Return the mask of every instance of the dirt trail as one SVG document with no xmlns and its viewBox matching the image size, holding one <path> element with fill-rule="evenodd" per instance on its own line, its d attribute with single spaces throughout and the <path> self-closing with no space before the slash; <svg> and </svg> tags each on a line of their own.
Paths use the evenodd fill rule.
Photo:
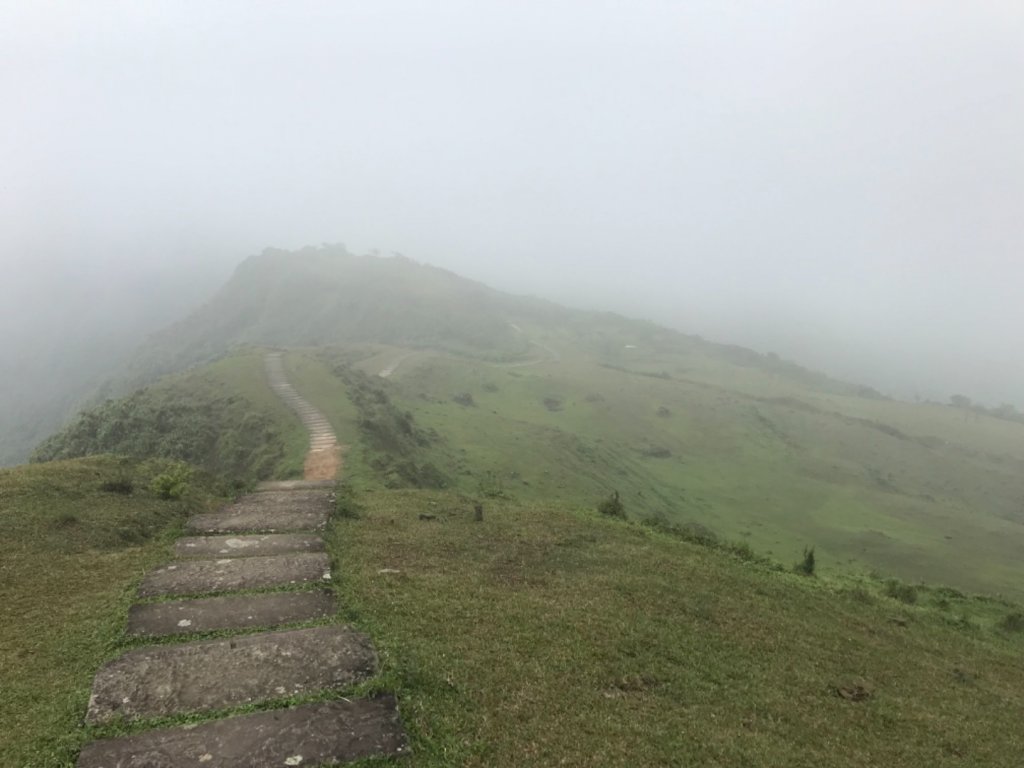
<svg viewBox="0 0 1024 768">
<path fill-rule="evenodd" d="M 417 353 L 414 351 L 404 353 L 395 358 L 378 373 L 378 376 L 382 378 L 388 378 L 395 373 L 401 364 Z"/>
<path fill-rule="evenodd" d="M 310 434 L 310 448 L 305 459 L 304 468 L 304 480 L 331 480 L 337 477 L 343 466 L 343 446 L 339 445 L 334 431 L 326 417 L 310 403 L 298 394 L 288 381 L 280 353 L 269 353 L 265 359 L 267 375 L 272 389 L 297 413 Z"/>
</svg>

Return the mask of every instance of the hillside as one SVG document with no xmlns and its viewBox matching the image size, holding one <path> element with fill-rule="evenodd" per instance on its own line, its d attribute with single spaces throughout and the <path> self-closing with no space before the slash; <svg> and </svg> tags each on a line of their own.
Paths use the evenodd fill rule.
<svg viewBox="0 0 1024 768">
<path fill-rule="evenodd" d="M 947 585 L 969 591 L 1024 598 L 1024 569 L 1017 555 L 1024 543 L 1024 425 L 935 405 L 917 405 L 826 392 L 759 368 L 739 368 L 697 351 L 690 354 L 660 353 L 636 344 L 614 367 L 572 349 L 553 336 L 541 342 L 559 353 L 558 359 L 511 367 L 431 352 L 377 347 L 288 355 L 290 368 L 298 384 L 317 382 L 307 396 L 329 416 L 360 388 L 372 393 L 363 409 L 348 470 L 350 480 L 365 487 L 435 484 L 393 470 L 396 455 L 405 466 L 426 467 L 448 487 L 473 496 L 589 506 L 618 490 L 629 516 L 746 547 L 785 564 L 796 560 L 805 546 L 816 546 L 823 572 L 856 574 L 873 571 L 908 581 Z M 399 413 L 430 440 L 399 442 L 404 428 L 393 417 Z"/>
<path fill-rule="evenodd" d="M 95 668 L 115 654 L 122 639 L 125 614 L 142 571 L 165 559 L 168 544 L 189 512 L 205 509 L 225 492 L 210 476 L 173 462 L 95 457 L 0 469 L 0 602 L 4 607 L 4 620 L 0 626 L 0 667 L 4 693 L 0 700 L 0 765 L 22 768 L 49 768 L 72 765 L 83 736 L 80 726 Z"/>
<path fill-rule="evenodd" d="M 522 343 L 522 354 L 508 359 L 431 344 L 336 343 L 284 350 L 284 367 L 295 389 L 324 414 L 346 447 L 342 502 L 326 534 L 341 611 L 324 621 L 353 624 L 373 635 L 381 656 L 382 676 L 342 695 L 395 691 L 413 747 L 411 766 L 652 765 L 1016 766 L 1024 744 L 1015 725 L 1024 704 L 1024 630 L 1021 499 L 1024 495 L 1024 425 L 963 409 L 896 402 L 755 353 L 715 345 L 624 318 L 566 312 L 560 324 L 536 316 L 502 319 Z M 99 405 L 39 448 L 36 464 L 0 473 L 5 601 L 12 615 L 0 639 L 9 697 L 1 716 L 0 763 L 69 768 L 81 743 L 120 732 L 80 726 L 90 674 L 100 663 L 133 646 L 121 634 L 131 593 L 145 569 L 168 555 L 166 544 L 187 509 L 207 504 L 219 490 L 207 474 L 149 456 L 186 458 L 240 487 L 258 478 L 294 476 L 306 443 L 298 421 L 268 389 L 263 363 L 267 350 L 224 340 L 215 361 L 157 379 L 137 393 Z M 625 519 L 597 511 L 613 492 L 622 500 Z M 814 576 L 793 570 L 808 546 L 816 552 Z M 135 456 L 45 460 L 107 451 Z"/>
<path fill-rule="evenodd" d="M 354 257 L 339 247 L 290 253 L 272 251 L 249 260 L 206 308 L 158 336 L 134 365 L 150 372 L 238 352 L 218 362 L 154 383 L 145 391 L 91 411 L 39 448 L 37 459 L 111 452 L 185 459 L 243 482 L 290 475 L 300 466 L 298 422 L 272 398 L 263 380 L 258 343 L 305 349 L 288 355 L 288 364 L 317 407 L 336 419 L 335 430 L 351 448 L 346 474 L 368 487 L 446 487 L 470 494 L 589 506 L 617 490 L 629 515 L 743 545 L 786 564 L 814 545 L 825 571 L 880 574 L 978 592 L 1024 598 L 1024 568 L 1017 554 L 1024 541 L 1024 424 L 974 410 L 889 400 L 866 388 L 831 379 L 770 355 L 718 344 L 620 316 L 575 311 L 502 293 L 404 258 Z"/>
<path fill-rule="evenodd" d="M 245 260 L 211 301 L 180 322 L 151 337 L 121 373 L 119 387 L 146 383 L 158 375 L 212 360 L 230 350 L 246 346 L 319 347 L 371 343 L 435 350 L 494 362 L 519 363 L 550 355 L 538 342 L 538 336 L 556 336 L 577 349 L 614 364 L 628 345 L 639 344 L 665 352 L 698 352 L 741 368 L 762 368 L 825 390 L 879 397 L 868 388 L 837 381 L 775 357 L 739 347 L 717 344 L 649 323 L 612 314 L 570 309 L 537 299 L 507 294 L 450 272 L 401 257 L 355 256 L 339 245 L 306 248 L 295 252 L 271 249 Z"/>
<path fill-rule="evenodd" d="M 800 577 L 749 556 L 567 505 L 485 498 L 484 521 L 473 522 L 472 499 L 455 492 L 377 489 L 360 491 L 326 534 L 341 610 L 331 621 L 355 624 L 375 637 L 383 661 L 380 679 L 345 696 L 395 690 L 412 743 L 411 768 L 462 766 L 620 766 L 655 765 L 907 767 L 980 765 L 1007 768 L 1020 764 L 1024 636 L 1019 608 L 946 590 L 921 590 L 912 605 L 905 590 L 874 581 Z M 104 457 L 0 470 L 1 596 L 7 611 L 0 638 L 5 695 L 0 702 L 0 763 L 27 768 L 71 768 L 80 744 L 112 731 L 81 726 L 92 674 L 100 664 L 134 645 L 121 634 L 133 592 L 145 570 L 169 557 L 168 544 L 186 511 L 208 504 L 216 490 L 202 474 L 191 473 L 184 500 L 165 500 L 152 491 L 155 478 L 175 467 Z M 299 357 L 292 362 L 314 379 L 316 365 Z"/>
</svg>

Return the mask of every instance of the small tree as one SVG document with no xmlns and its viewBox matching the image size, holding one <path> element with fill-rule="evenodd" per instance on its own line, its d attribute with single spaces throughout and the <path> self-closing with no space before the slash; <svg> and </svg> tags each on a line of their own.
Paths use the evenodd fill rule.
<svg viewBox="0 0 1024 768">
<path fill-rule="evenodd" d="M 624 506 L 621 501 L 618 491 L 613 491 L 612 495 L 600 502 L 597 509 L 603 515 L 611 517 L 615 517 L 624 519 L 626 516 Z"/>
<path fill-rule="evenodd" d="M 809 576 L 814 575 L 816 566 L 815 557 L 815 552 L 813 547 L 808 548 L 804 547 L 802 560 L 794 566 L 794 570 L 799 573 Z"/>
</svg>

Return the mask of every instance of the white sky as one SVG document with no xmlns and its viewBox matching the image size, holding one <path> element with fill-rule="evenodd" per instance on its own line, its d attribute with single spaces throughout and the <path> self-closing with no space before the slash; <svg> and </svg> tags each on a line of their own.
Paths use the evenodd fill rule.
<svg viewBox="0 0 1024 768">
<path fill-rule="evenodd" d="M 995 1 L 697 2 L 67 2 L 0 0 L 0 262 L 9 278 L 0 289 L 0 323 L 19 332 L 65 322 L 66 314 L 39 319 L 42 294 L 69 310 L 91 303 L 101 313 L 129 290 L 131 313 L 166 305 L 162 323 L 181 308 L 171 298 L 199 299 L 200 285 L 261 248 L 343 241 L 354 250 L 399 251 L 505 288 L 658 319 L 710 338 L 756 346 L 904 395 L 947 396 L 954 391 L 1024 405 L 1024 79 L 1024 3 Z"/>
</svg>

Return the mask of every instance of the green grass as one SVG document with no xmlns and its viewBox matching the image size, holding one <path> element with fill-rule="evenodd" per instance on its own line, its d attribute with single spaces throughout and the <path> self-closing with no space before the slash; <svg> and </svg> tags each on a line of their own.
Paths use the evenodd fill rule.
<svg viewBox="0 0 1024 768">
<path fill-rule="evenodd" d="M 264 369 L 264 353 L 260 349 L 237 352 L 208 365 L 164 378 L 124 399 L 111 401 L 80 414 L 72 424 L 43 443 L 33 458 L 42 461 L 108 453 L 147 457 L 174 458 L 192 463 L 244 487 L 259 479 L 301 477 L 308 437 L 298 418 L 269 387 Z"/>
<path fill-rule="evenodd" d="M 0 625 L 0 665 L 3 693 L 0 700 L 0 765 L 22 768 L 53 768 L 72 765 L 85 735 L 80 726 L 96 668 L 118 652 L 133 591 L 144 572 L 169 557 L 169 544 L 187 513 L 203 509 L 217 490 L 202 473 L 193 473 L 186 496 L 180 500 L 162 500 L 148 490 L 153 478 L 168 468 L 168 463 L 97 457 L 0 470 L 0 603 L 4 608 L 4 620 Z"/>
<path fill-rule="evenodd" d="M 385 381 L 376 372 L 407 352 L 393 348 L 289 351 L 284 362 L 296 389 L 325 413 L 345 445 L 349 517 L 336 516 L 327 532 L 343 616 L 371 634 L 381 654 L 382 675 L 344 695 L 396 691 L 415 747 L 409 766 L 599 765 L 838 766 L 1017 766 L 1024 741 L 1016 725 L 1024 700 L 1022 609 L 1011 601 L 965 593 L 1019 590 L 1018 465 L 1024 455 L 1005 426 L 970 422 L 961 438 L 946 409 L 863 399 L 693 355 L 606 351 L 559 347 L 558 336 L 539 336 L 546 352 L 525 365 L 501 365 L 420 350 Z M 133 644 L 122 638 L 126 612 L 141 574 L 163 560 L 187 510 L 202 507 L 216 490 L 204 474 L 194 473 L 185 500 L 162 501 L 150 490 L 167 463 L 97 457 L 0 471 L 0 595 L 9 618 L 0 630 L 4 696 L 0 698 L 0 766 L 70 766 L 83 740 L 127 731 L 81 728 L 91 678 L 100 665 Z M 275 426 L 234 461 L 254 478 L 259 457 L 276 456 L 274 474 L 294 474 L 307 444 L 296 419 L 266 387 L 260 351 L 249 351 L 160 382 L 147 390 L 160 404 L 233 402 Z M 402 474 L 381 460 L 387 440 L 397 439 L 403 462 L 444 469 L 447 491 L 383 489 Z M 595 508 L 617 489 L 633 523 L 602 517 Z M 792 572 L 806 545 L 816 548 L 817 577 Z M 340 356 L 369 376 L 336 375 Z M 230 441 L 212 446 L 222 468 Z M 473 503 L 485 503 L 484 522 L 473 522 Z"/>
<path fill-rule="evenodd" d="M 358 426 L 359 414 L 349 397 L 346 386 L 332 372 L 315 350 L 291 350 L 285 357 L 284 363 L 289 380 L 305 399 L 324 414 L 334 430 L 339 444 L 342 446 L 343 474 L 350 480 L 366 479 L 369 475 L 364 447 L 358 440 Z"/>
<path fill-rule="evenodd" d="M 471 499 L 448 493 L 417 491 L 363 492 L 361 518 L 334 522 L 329 547 L 339 563 L 339 588 L 351 618 L 375 637 L 385 671 L 376 688 L 397 690 L 413 743 L 412 766 L 634 766 L 638 765 L 793 766 L 1019 766 L 1024 740 L 1018 725 L 1024 701 L 1023 636 L 948 619 L 941 610 L 888 598 L 883 583 L 808 578 L 777 570 L 645 528 L 558 505 L 489 500 L 483 523 L 473 523 Z M 864 702 L 843 698 L 859 686 L 869 694 Z M 985 600 L 955 598 L 986 612 Z"/>
<path fill-rule="evenodd" d="M 444 440 L 422 452 L 423 459 L 441 468 L 460 492 L 480 493 L 484 485 L 497 486 L 501 493 L 529 501 L 595 502 L 618 489 L 630 517 L 700 524 L 726 539 L 746 541 L 753 549 L 784 561 L 796 560 L 805 546 L 815 546 L 820 569 L 853 572 L 876 570 L 908 580 L 952 585 L 968 591 L 1024 597 L 1024 565 L 1017 554 L 1024 545 L 1024 425 L 984 417 L 967 419 L 955 409 L 853 396 L 757 368 L 729 365 L 699 349 L 688 355 L 641 348 L 608 350 L 602 358 L 576 346 L 556 347 L 560 340 L 543 335 L 540 340 L 560 353 L 559 358 L 533 365 L 512 367 L 420 351 L 380 385 L 399 409 L 411 412 L 420 428 L 436 431 Z M 356 362 L 369 372 L 402 352 L 397 350 Z M 474 405 L 459 405 L 453 397 L 469 392 Z"/>
</svg>

